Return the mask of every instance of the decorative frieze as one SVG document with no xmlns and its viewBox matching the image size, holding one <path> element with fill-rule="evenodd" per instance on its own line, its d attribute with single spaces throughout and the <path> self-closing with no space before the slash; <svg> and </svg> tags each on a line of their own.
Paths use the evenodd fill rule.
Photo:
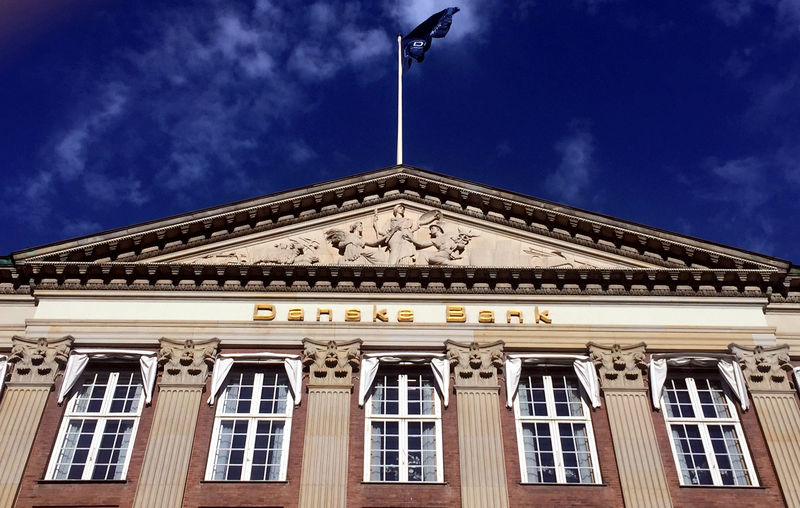
<svg viewBox="0 0 800 508">
<path fill-rule="evenodd" d="M 304 349 L 302 358 L 303 364 L 309 371 L 308 386 L 333 385 L 352 386 L 352 377 L 353 369 L 358 367 L 360 359 L 360 346 L 362 342 L 360 339 L 344 342 L 330 341 L 326 342 L 303 339 Z"/>
<path fill-rule="evenodd" d="M 730 351 L 735 354 L 744 374 L 745 380 L 750 391 L 793 391 L 791 377 L 793 368 L 790 362 L 789 345 L 775 346 L 763 346 L 747 347 L 731 344 Z"/>
<path fill-rule="evenodd" d="M 599 371 L 600 386 L 605 390 L 610 389 L 646 389 L 642 375 L 647 369 L 647 360 L 645 354 L 646 345 L 642 343 L 624 346 L 617 344 L 610 346 L 603 346 L 589 342 L 589 354 Z"/>
<path fill-rule="evenodd" d="M 497 375 L 503 364 L 503 349 L 504 343 L 500 341 L 489 344 L 480 344 L 476 342 L 469 344 L 455 342 L 447 340 L 446 344 L 448 357 L 455 375 L 455 387 L 473 387 L 477 386 L 498 387 Z"/>
<path fill-rule="evenodd" d="M 12 349 L 7 362 L 12 366 L 10 378 L 10 383 L 52 385 L 57 374 L 66 363 L 73 340 L 72 336 L 66 336 L 59 339 L 48 339 L 43 337 L 38 339 L 31 339 L 15 335 L 12 339 Z"/>
<path fill-rule="evenodd" d="M 208 373 L 209 367 L 213 365 L 220 339 L 212 339 L 201 341 L 188 340 L 184 341 L 162 338 L 158 359 L 159 365 L 163 367 L 163 373 L 160 385 L 204 385 Z"/>
</svg>

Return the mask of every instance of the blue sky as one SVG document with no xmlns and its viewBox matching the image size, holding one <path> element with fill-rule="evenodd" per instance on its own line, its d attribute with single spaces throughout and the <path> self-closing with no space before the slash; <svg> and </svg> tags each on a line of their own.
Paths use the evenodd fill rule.
<svg viewBox="0 0 800 508">
<path fill-rule="evenodd" d="M 302 2 L 277 0 L 156 2 L 98 0 L 32 2 L 21 0 L 0 5 L 0 232 L 0 254 L 392 165 L 395 161 L 396 33 L 407 32 L 434 12 L 455 4 L 461 8 L 446 39 L 435 39 L 424 63 L 414 65 L 405 78 L 405 162 L 415 166 L 800 263 L 800 0 L 701 0 L 686 2 L 615 0 L 546 0 L 507 2 L 498 0 Z"/>
</svg>

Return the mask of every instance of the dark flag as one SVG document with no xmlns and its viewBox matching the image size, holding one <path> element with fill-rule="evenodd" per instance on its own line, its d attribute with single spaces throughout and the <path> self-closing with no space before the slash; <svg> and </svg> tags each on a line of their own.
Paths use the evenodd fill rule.
<svg viewBox="0 0 800 508">
<path fill-rule="evenodd" d="M 448 32 L 452 23 L 452 15 L 459 11 L 459 7 L 450 7 L 439 12 L 431 16 L 425 21 L 418 26 L 402 39 L 403 55 L 404 63 L 406 68 L 410 68 L 413 59 L 421 63 L 424 59 L 424 55 L 428 50 L 430 46 L 432 38 L 443 38 Z"/>
</svg>

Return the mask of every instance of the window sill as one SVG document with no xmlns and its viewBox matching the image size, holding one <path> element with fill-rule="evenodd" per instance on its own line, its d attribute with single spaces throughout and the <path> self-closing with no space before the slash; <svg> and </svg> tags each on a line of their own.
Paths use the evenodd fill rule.
<svg viewBox="0 0 800 508">
<path fill-rule="evenodd" d="M 124 480 L 81 480 L 65 479 L 63 480 L 38 480 L 37 483 L 40 484 L 52 484 L 56 485 L 63 484 L 106 484 L 104 485 L 113 484 L 126 484 L 128 480 L 122 479 Z"/>
<path fill-rule="evenodd" d="M 287 484 L 290 482 L 287 480 L 201 480 L 200 483 L 203 484 L 213 484 L 217 485 L 222 484 L 233 484 L 237 485 L 246 484 Z"/>
<path fill-rule="evenodd" d="M 405 486 L 403 487 L 412 486 L 446 486 L 450 484 L 447 482 L 391 482 L 369 481 L 362 481 L 361 484 L 366 485 L 373 485 L 396 486 Z"/>
<path fill-rule="evenodd" d="M 546 486 L 551 487 L 555 486 L 566 487 L 606 487 L 609 485 L 605 483 L 566 483 L 544 482 L 519 482 L 518 484 L 522 486 Z"/>
<path fill-rule="evenodd" d="M 706 489 L 704 488 L 713 489 L 747 489 L 760 490 L 764 490 L 768 487 L 757 485 L 759 486 L 751 485 L 691 485 L 679 485 L 680 488 L 693 489 Z"/>
</svg>

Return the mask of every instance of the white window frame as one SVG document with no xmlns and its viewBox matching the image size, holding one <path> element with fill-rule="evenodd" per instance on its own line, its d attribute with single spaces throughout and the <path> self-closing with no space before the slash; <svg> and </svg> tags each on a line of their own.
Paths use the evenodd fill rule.
<svg viewBox="0 0 800 508">
<path fill-rule="evenodd" d="M 217 406 L 208 457 L 207 467 L 205 477 L 205 481 L 236 482 L 271 482 L 286 481 L 294 400 L 291 388 L 287 378 L 287 391 L 286 410 L 284 414 L 274 413 L 258 413 L 261 393 L 264 383 L 264 374 L 268 372 L 286 376 L 284 369 L 281 364 L 255 365 L 237 364 L 232 368 L 222 389 L 222 394 L 217 402 Z M 284 430 L 282 442 L 279 479 L 249 480 L 252 468 L 257 425 L 258 421 L 283 422 Z M 214 470 L 216 463 L 220 430 L 223 420 L 244 420 L 248 422 L 241 479 L 214 479 Z M 249 413 L 224 413 L 228 392 L 231 376 L 238 375 L 244 371 L 254 372 L 254 378 Z"/>
<path fill-rule="evenodd" d="M 555 484 L 574 485 L 596 485 L 602 482 L 589 404 L 587 404 L 587 395 L 577 376 L 565 370 L 561 373 L 561 369 L 538 369 L 534 367 L 523 369 L 521 377 L 541 377 L 543 381 L 547 411 L 548 416 L 522 416 L 520 409 L 521 404 L 519 394 L 514 401 L 515 420 L 521 477 L 521 483 L 528 484 L 554 484 L 550 482 L 533 482 L 528 480 L 528 476 L 523 430 L 523 423 L 545 423 L 549 425 L 556 478 Z M 574 482 L 568 483 L 566 479 L 566 471 L 558 426 L 561 423 L 577 423 L 585 425 L 592 464 L 593 482 Z M 562 375 L 572 379 L 579 390 L 582 410 L 582 416 L 556 416 L 555 398 L 552 380 L 553 375 Z M 523 385 L 521 380 L 518 387 Z"/>
<path fill-rule="evenodd" d="M 720 487 L 755 487 L 759 486 L 758 480 L 746 440 L 742 429 L 737 410 L 729 392 L 729 388 L 718 376 L 701 374 L 695 375 L 678 372 L 677 375 L 672 375 L 667 378 L 662 394 L 661 405 L 673 457 L 680 485 L 687 486 Z M 740 445 L 748 477 L 752 483 L 745 485 L 726 485 L 722 483 L 722 479 L 708 428 L 709 425 L 732 425 L 736 433 L 736 437 Z M 677 448 L 671 426 L 672 424 L 685 425 L 697 425 L 700 433 L 706 459 L 712 478 L 713 484 L 700 484 L 684 483 L 684 476 L 682 471 Z M 706 379 L 718 381 L 723 393 L 728 411 L 731 416 L 727 418 L 718 418 L 704 417 L 695 379 Z M 694 417 L 669 417 L 666 383 L 676 377 L 685 379 Z"/>
<path fill-rule="evenodd" d="M 75 406 L 78 400 L 79 388 L 72 393 L 66 407 L 59 430 L 57 439 L 49 463 L 46 476 L 47 480 L 72 481 L 116 481 L 126 479 L 142 411 L 145 401 L 144 386 L 140 392 L 136 412 L 127 413 L 119 412 L 110 413 L 110 408 L 118 381 L 120 372 L 130 372 L 141 377 L 138 370 L 134 368 L 129 369 L 117 367 L 87 369 L 75 385 L 81 387 L 86 376 L 107 372 L 110 376 L 99 412 L 75 412 Z M 121 477 L 117 479 L 91 479 L 104 431 L 108 422 L 113 420 L 133 420 L 131 435 L 125 457 Z M 55 478 L 56 469 L 69 425 L 70 420 L 97 420 L 90 446 L 86 464 L 80 479 L 67 479 Z"/>
<path fill-rule="evenodd" d="M 443 465 L 442 428 L 442 414 L 441 395 L 433 375 L 426 369 L 414 369 L 407 372 L 394 368 L 379 368 L 376 379 L 382 375 L 397 375 L 399 379 L 398 385 L 399 397 L 399 411 L 397 415 L 372 414 L 372 404 L 374 389 L 378 383 L 374 383 L 365 404 L 364 482 L 394 484 L 402 483 L 417 484 L 427 484 L 440 483 L 444 482 Z M 372 422 L 398 422 L 399 434 L 399 477 L 398 481 L 390 480 L 371 480 L 371 440 Z M 408 459 L 409 450 L 408 443 L 408 424 L 415 421 L 434 422 L 435 428 L 436 479 L 432 481 L 408 481 L 408 475 L 409 464 Z M 431 379 L 434 390 L 433 402 L 434 406 L 434 415 L 408 415 L 408 375 L 421 375 Z"/>
</svg>

